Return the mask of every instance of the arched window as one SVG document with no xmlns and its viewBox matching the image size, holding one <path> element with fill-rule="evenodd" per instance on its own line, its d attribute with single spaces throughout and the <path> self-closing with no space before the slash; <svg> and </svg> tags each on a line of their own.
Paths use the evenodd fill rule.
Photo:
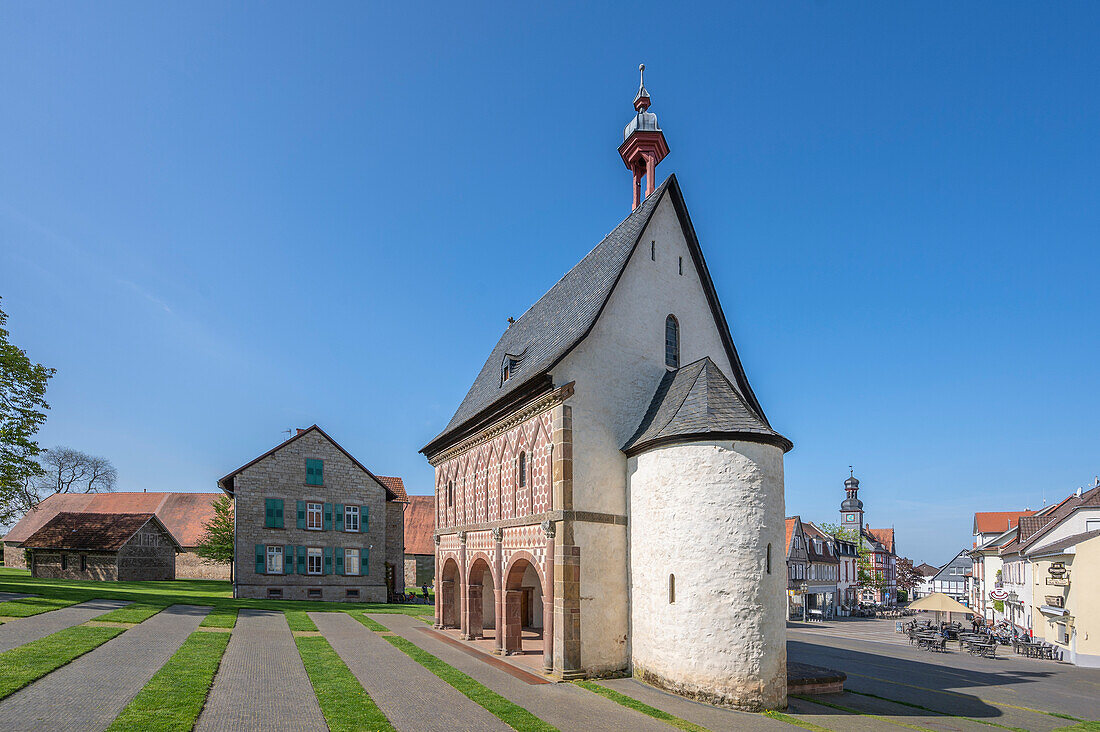
<svg viewBox="0 0 1100 732">
<path fill-rule="evenodd" d="M 766 573 L 771 575 L 771 544 L 769 543 L 766 548 Z"/>
<path fill-rule="evenodd" d="M 675 577 L 673 573 L 669 575 L 668 595 L 670 604 L 675 604 Z"/>
<path fill-rule="evenodd" d="M 519 483 L 519 487 L 525 487 L 527 483 L 527 470 L 526 453 L 522 451 L 519 456 L 518 467 L 519 475 L 518 479 Z"/>
<path fill-rule="evenodd" d="M 679 368 L 680 364 L 680 349 L 679 326 L 676 317 L 670 314 L 666 317 L 665 340 L 665 354 L 666 366 L 670 368 Z"/>
</svg>

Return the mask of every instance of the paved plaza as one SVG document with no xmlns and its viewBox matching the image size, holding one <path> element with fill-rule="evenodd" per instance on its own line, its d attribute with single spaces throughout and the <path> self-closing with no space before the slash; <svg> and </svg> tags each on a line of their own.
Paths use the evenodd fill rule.
<svg viewBox="0 0 1100 732">
<path fill-rule="evenodd" d="M 785 718 L 737 712 L 688 700 L 628 678 L 598 680 L 599 685 L 709 730 L 784 730 L 796 723 L 839 732 L 905 727 L 921 730 L 987 732 L 991 726 L 1048 732 L 1076 724 L 1072 718 L 1092 720 L 1100 716 L 1100 670 L 1006 654 L 993 660 L 958 652 L 930 653 L 913 647 L 894 630 L 894 621 L 846 619 L 813 624 L 791 623 L 788 627 L 788 660 L 839 669 L 848 675 L 845 694 L 791 698 Z M 493 643 L 467 644 L 407 614 L 366 614 L 386 628 L 375 632 L 345 612 L 310 612 L 318 630 L 296 633 L 324 637 L 396 730 L 470 730 L 496 732 L 511 728 L 497 716 L 385 639 L 399 636 L 559 730 L 664 732 L 670 725 L 576 684 L 548 682 L 529 657 L 502 658 L 486 652 Z M 0 701 L 0 732 L 39 729 L 102 732 L 197 627 L 210 608 L 175 604 Z M 242 608 L 195 728 L 206 731 L 279 730 L 306 732 L 328 728 L 283 612 Z M 0 625 L 0 648 L 8 650 L 94 618 L 127 602 L 94 600 Z"/>
</svg>

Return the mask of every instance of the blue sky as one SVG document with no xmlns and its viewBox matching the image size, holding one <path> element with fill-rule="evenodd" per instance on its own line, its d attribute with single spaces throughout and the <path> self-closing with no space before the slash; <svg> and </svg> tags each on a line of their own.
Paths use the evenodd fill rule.
<svg viewBox="0 0 1100 732">
<path fill-rule="evenodd" d="M 944 562 L 969 541 L 972 512 L 1040 506 L 1067 494 L 1100 472 L 1100 357 L 1097 52 L 1100 7 L 1084 3 L 724 3 L 677 9 L 668 3 L 439 6 L 191 2 L 109 4 L 6 3 L 0 8 L 0 289 L 14 342 L 57 370 L 42 445 L 64 444 L 111 458 L 123 490 L 212 490 L 217 478 L 280 441 L 284 429 L 318 423 L 378 473 L 402 475 L 413 492 L 430 492 L 432 470 L 416 451 L 444 426 L 501 332 L 629 212 L 630 179 L 616 152 L 644 60 L 648 87 L 672 151 L 657 172 L 677 173 L 751 382 L 774 426 L 796 443 L 787 461 L 787 513 L 835 521 L 849 464 L 856 466 L 870 524 L 896 526 L 900 551 L 919 561 Z"/>
</svg>

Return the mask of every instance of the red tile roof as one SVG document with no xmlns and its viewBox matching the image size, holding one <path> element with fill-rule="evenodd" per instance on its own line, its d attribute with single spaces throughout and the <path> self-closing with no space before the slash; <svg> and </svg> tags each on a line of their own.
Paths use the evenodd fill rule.
<svg viewBox="0 0 1100 732">
<path fill-rule="evenodd" d="M 891 553 L 895 552 L 894 539 L 894 528 L 873 529 L 869 527 L 865 529 L 871 536 L 874 539 L 881 544 Z"/>
<path fill-rule="evenodd" d="M 73 549 L 99 551 L 117 551 L 144 526 L 151 521 L 163 526 L 154 513 L 87 513 L 59 512 L 21 544 L 25 548 L 54 549 Z"/>
<path fill-rule="evenodd" d="M 1034 511 L 1027 510 L 1023 511 L 987 512 L 975 512 L 974 517 L 974 534 L 1000 533 L 1010 529 L 1017 524 L 1020 517 L 1034 515 Z"/>
<path fill-rule="evenodd" d="M 395 495 L 395 500 L 400 501 L 408 501 L 409 497 L 406 492 L 403 481 L 400 477 L 396 477 L 377 475 L 376 478 Z"/>
<path fill-rule="evenodd" d="M 119 492 L 102 494 L 56 494 L 43 501 L 14 526 L 4 538 L 5 542 L 23 542 L 58 514 L 62 512 L 75 512 L 105 514 L 138 513 L 155 513 L 176 540 L 184 547 L 195 547 L 204 532 L 204 525 L 214 516 L 213 503 L 222 494 L 214 493 L 149 493 Z"/>
<path fill-rule="evenodd" d="M 791 548 L 791 542 L 792 536 L 795 530 L 796 524 L 800 521 L 799 517 L 785 518 L 785 545 L 786 551 L 789 555 Z"/>
<path fill-rule="evenodd" d="M 421 555 L 430 555 L 434 554 L 435 502 L 434 496 L 415 496 L 408 496 L 409 504 L 404 513 L 404 537 L 406 554 Z"/>
</svg>

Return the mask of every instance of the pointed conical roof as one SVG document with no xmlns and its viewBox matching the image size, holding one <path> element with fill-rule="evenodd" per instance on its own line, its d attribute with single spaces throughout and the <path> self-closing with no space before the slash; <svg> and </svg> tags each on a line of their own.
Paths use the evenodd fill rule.
<svg viewBox="0 0 1100 732">
<path fill-rule="evenodd" d="M 707 439 L 735 439 L 773 444 L 787 451 L 793 446 L 791 442 L 771 429 L 763 418 L 750 408 L 734 386 L 709 356 L 670 372 L 662 378 L 652 401 L 635 434 L 622 448 L 629 456 L 656 445 Z"/>
</svg>

